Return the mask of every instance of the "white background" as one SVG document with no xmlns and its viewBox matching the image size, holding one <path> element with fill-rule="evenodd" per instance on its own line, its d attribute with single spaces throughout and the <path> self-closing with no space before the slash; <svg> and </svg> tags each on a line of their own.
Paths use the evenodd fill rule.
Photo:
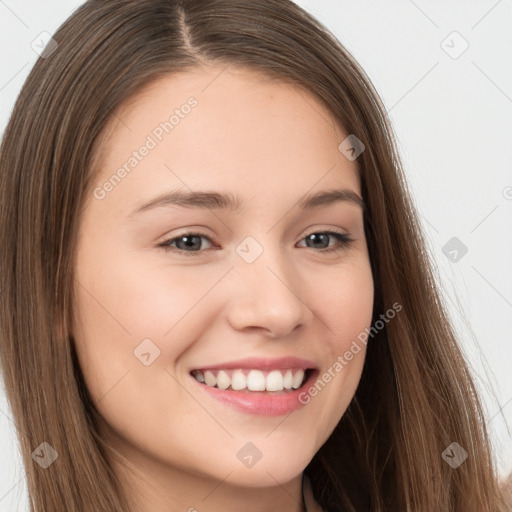
<svg viewBox="0 0 512 512">
<path fill-rule="evenodd" d="M 361 64 L 377 88 L 391 117 L 411 187 L 439 273 L 444 296 L 460 335 L 462 347 L 469 359 L 485 402 L 489 428 L 493 437 L 496 464 L 502 475 L 512 470 L 512 381 L 510 377 L 512 357 L 512 273 L 511 269 L 512 237 L 512 0 L 459 1 L 425 0 L 297 0 L 299 4 L 318 18 L 334 33 Z M 31 48 L 32 41 L 44 30 L 52 34 L 81 2 L 69 0 L 26 1 L 0 0 L 0 134 L 4 129 L 16 97 L 37 56 Z M 8 406 L 0 387 L 0 512 L 28 511 L 24 474 Z M 443 253 L 442 248 L 454 236 L 469 249 L 455 264 Z M 459 57 L 465 41 L 470 45 Z"/>
</svg>

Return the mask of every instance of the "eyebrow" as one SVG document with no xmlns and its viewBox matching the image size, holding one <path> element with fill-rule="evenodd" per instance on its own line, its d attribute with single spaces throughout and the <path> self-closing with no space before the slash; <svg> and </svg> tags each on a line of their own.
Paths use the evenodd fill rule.
<svg viewBox="0 0 512 512">
<path fill-rule="evenodd" d="M 160 207 L 182 206 L 182 207 L 206 209 L 223 210 L 234 212 L 240 211 L 243 203 L 241 198 L 230 193 L 223 193 L 208 191 L 193 191 L 171 190 L 160 195 L 139 206 L 129 214 L 129 218 L 136 214 L 154 209 Z M 364 210 L 366 206 L 363 200 L 355 191 L 348 189 L 331 189 L 304 196 L 299 200 L 297 204 L 300 210 L 308 210 L 313 208 L 330 206 L 339 202 L 345 202 L 358 205 Z"/>
</svg>

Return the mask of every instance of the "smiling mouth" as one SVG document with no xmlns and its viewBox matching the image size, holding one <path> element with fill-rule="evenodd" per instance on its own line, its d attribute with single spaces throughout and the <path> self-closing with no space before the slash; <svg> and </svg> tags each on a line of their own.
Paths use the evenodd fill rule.
<svg viewBox="0 0 512 512">
<path fill-rule="evenodd" d="M 204 385 L 222 390 L 238 391 L 248 393 L 268 393 L 266 394 L 293 392 L 303 386 L 313 371 L 313 369 L 289 368 L 268 370 L 250 369 L 224 369 L 194 370 L 190 373 L 198 382 Z"/>
</svg>

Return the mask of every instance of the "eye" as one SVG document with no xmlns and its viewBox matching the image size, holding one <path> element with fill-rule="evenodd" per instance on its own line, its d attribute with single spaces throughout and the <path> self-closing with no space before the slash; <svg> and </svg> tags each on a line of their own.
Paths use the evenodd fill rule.
<svg viewBox="0 0 512 512">
<path fill-rule="evenodd" d="M 326 231 L 324 232 L 314 232 L 307 235 L 303 240 L 309 241 L 313 244 L 318 244 L 323 245 L 327 244 L 327 248 L 321 247 L 319 248 L 319 252 L 326 253 L 324 252 L 339 251 L 345 249 L 354 241 L 349 235 L 343 233 L 331 231 Z M 337 242 L 333 246 L 329 246 L 329 236 L 332 240 L 333 237 Z M 306 245 L 310 248 L 315 248 L 315 245 Z"/>
<path fill-rule="evenodd" d="M 200 252 L 199 250 L 202 246 L 201 239 L 205 239 L 211 241 L 209 237 L 200 233 L 188 232 L 176 237 L 165 241 L 158 245 L 163 248 L 167 251 L 176 250 L 188 253 L 190 253 L 186 255 L 195 255 L 192 253 Z M 176 247 L 172 247 L 175 242 L 177 245 Z"/>
<path fill-rule="evenodd" d="M 340 251 L 347 248 L 354 240 L 347 234 L 331 231 L 314 232 L 307 235 L 302 239 L 312 243 L 313 245 L 308 244 L 307 248 L 317 248 L 322 253 L 334 251 Z M 203 245 L 201 240 L 205 239 L 211 244 L 211 238 L 200 233 L 192 232 L 188 232 L 176 237 L 166 240 L 157 246 L 167 251 L 171 251 L 180 253 L 187 256 L 194 256 L 201 252 Z M 329 239 L 333 239 L 337 242 L 333 246 L 329 246 Z M 321 246 L 328 245 L 325 247 L 318 247 L 318 243 Z"/>
</svg>

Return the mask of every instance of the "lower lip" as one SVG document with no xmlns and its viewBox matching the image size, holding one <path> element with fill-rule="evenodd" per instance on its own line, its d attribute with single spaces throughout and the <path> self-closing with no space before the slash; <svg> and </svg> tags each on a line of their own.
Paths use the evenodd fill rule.
<svg viewBox="0 0 512 512">
<path fill-rule="evenodd" d="M 268 416 L 279 416 L 288 414 L 301 407 L 305 404 L 299 400 L 299 396 L 304 394 L 306 390 L 313 381 L 318 373 L 318 370 L 313 370 L 301 387 L 295 390 L 285 391 L 281 393 L 271 394 L 268 392 L 247 392 L 231 390 L 224 390 L 201 383 L 192 377 L 195 382 L 204 390 L 220 401 L 245 413 Z"/>
</svg>

